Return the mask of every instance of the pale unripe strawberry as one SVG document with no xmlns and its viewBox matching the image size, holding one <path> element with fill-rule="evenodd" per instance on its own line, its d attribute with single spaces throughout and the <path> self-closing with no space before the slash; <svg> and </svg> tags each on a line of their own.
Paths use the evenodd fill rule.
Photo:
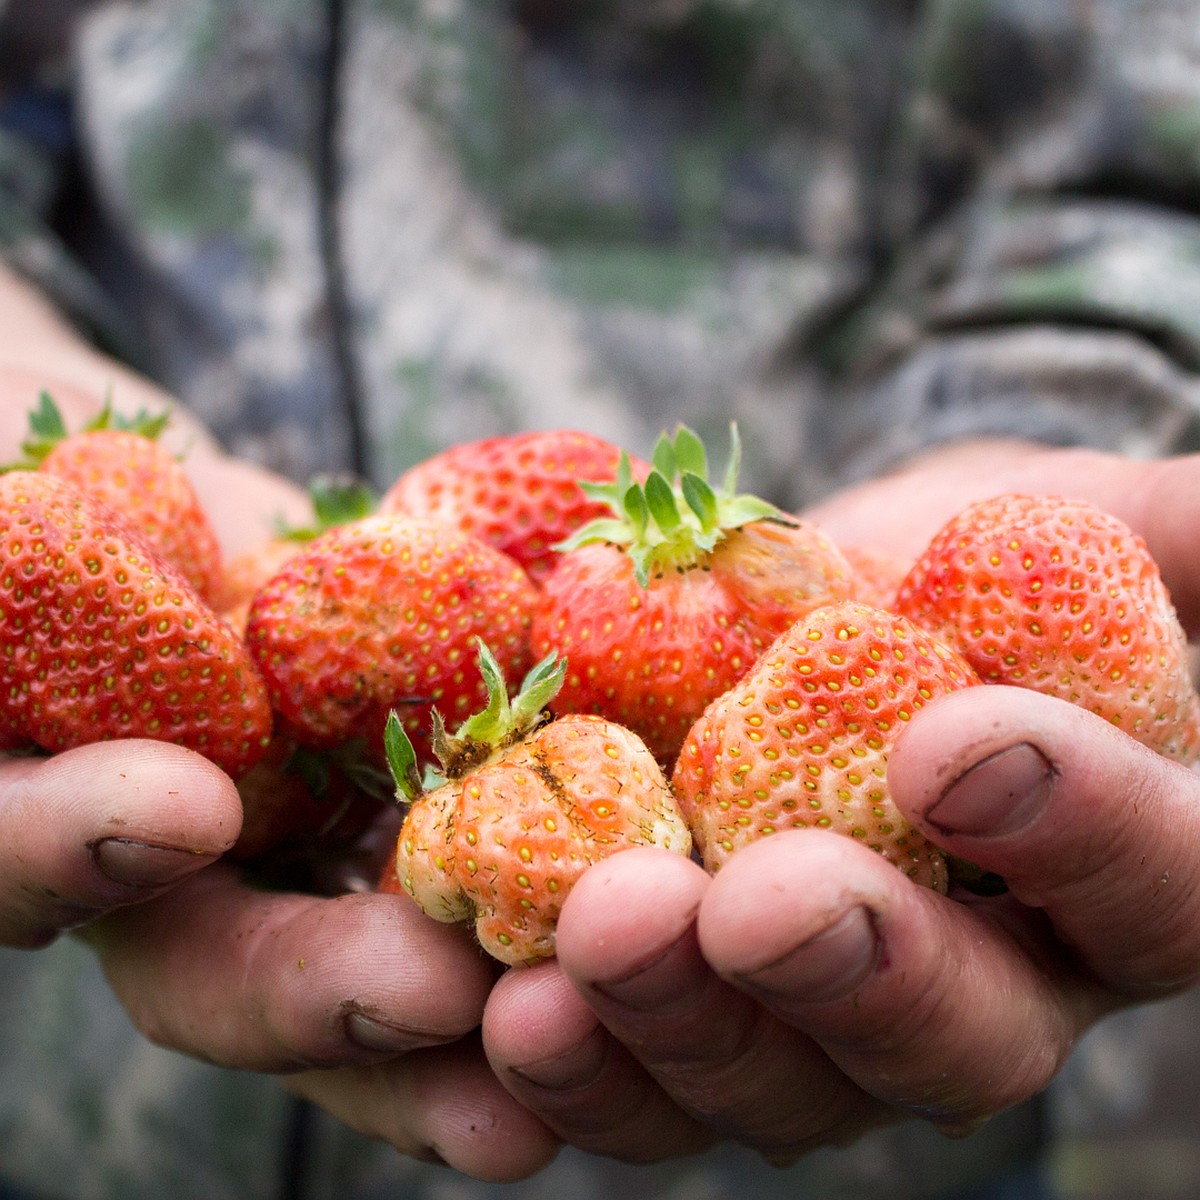
<svg viewBox="0 0 1200 1200">
<path fill-rule="evenodd" d="M 851 600 L 819 607 L 777 639 L 741 681 L 710 704 L 686 738 L 673 775 L 673 787 L 708 870 L 713 872 L 749 841 L 789 828 L 825 829 L 850 836 L 877 851 L 919 883 L 945 891 L 948 871 L 941 853 L 905 821 L 891 799 L 887 782 L 887 759 L 898 735 L 916 712 L 938 695 L 980 683 L 962 657 L 902 617 Z"/>
<path fill-rule="evenodd" d="M 453 738 L 435 732 L 434 742 L 449 780 L 425 792 L 413 779 L 414 754 L 403 742 L 399 720 L 389 725 L 389 755 L 398 784 L 411 804 L 380 890 L 408 893 L 429 916 L 444 922 L 472 922 L 479 944 L 494 958 L 513 965 L 553 956 L 558 915 L 575 881 L 593 863 L 631 846 L 655 846 L 687 855 L 692 838 L 657 761 L 635 734 L 598 716 L 572 714 L 542 725 L 544 703 L 561 683 L 563 665 L 550 658 L 537 665 L 510 708 L 497 670 L 485 650 L 480 657 L 491 697 L 488 710 L 464 724 Z"/>
</svg>

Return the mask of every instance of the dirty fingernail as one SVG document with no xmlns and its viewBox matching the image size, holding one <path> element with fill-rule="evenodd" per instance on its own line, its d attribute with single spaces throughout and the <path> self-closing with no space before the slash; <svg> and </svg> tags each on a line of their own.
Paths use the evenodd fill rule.
<svg viewBox="0 0 1200 1200">
<path fill-rule="evenodd" d="M 156 845 L 135 840 L 109 837 L 93 842 L 90 847 L 91 858 L 97 869 L 110 880 L 127 886 L 158 887 L 182 879 L 215 860 L 216 855 L 170 846 Z"/>
<path fill-rule="evenodd" d="M 826 1003 L 847 997 L 864 981 L 879 959 L 880 939 L 874 922 L 866 909 L 859 906 L 852 908 L 825 929 L 809 938 L 781 957 L 741 977 L 742 982 L 760 993 L 793 1002 Z"/>
<path fill-rule="evenodd" d="M 639 1011 L 662 1011 L 668 1007 L 674 1008 L 686 1003 L 712 978 L 700 952 L 694 924 L 689 924 L 679 937 L 654 956 L 619 978 L 594 983 L 593 988 L 602 996 L 624 1007 Z"/>
<path fill-rule="evenodd" d="M 942 833 L 978 836 L 1000 836 L 1014 832 L 1029 823 L 1043 808 L 1049 797 L 1054 777 L 1053 766 L 1038 749 L 1029 743 L 1020 743 L 985 758 L 958 777 L 926 813 L 926 820 Z"/>
<path fill-rule="evenodd" d="M 564 1053 L 511 1068 L 511 1073 L 528 1083 L 554 1091 L 567 1091 L 580 1089 L 593 1083 L 599 1076 L 607 1058 L 610 1044 L 609 1035 L 603 1027 L 597 1026 L 581 1041 Z"/>
<path fill-rule="evenodd" d="M 388 1023 L 358 1010 L 351 1010 L 346 1014 L 343 1023 L 347 1038 L 360 1048 L 379 1053 L 400 1054 L 416 1049 L 443 1043 L 447 1039 Z"/>
</svg>

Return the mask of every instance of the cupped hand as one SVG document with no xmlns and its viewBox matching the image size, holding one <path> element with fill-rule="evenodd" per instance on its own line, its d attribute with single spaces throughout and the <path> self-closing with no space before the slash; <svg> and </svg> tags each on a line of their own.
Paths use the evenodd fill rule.
<svg viewBox="0 0 1200 1200">
<path fill-rule="evenodd" d="M 285 1074 L 289 1087 L 359 1131 L 388 1142 L 411 1157 L 443 1161 L 480 1178 L 510 1181 L 542 1167 L 557 1151 L 557 1139 L 500 1086 L 474 1036 L 495 974 L 462 929 L 430 922 L 407 897 L 367 892 L 325 897 L 262 889 L 233 867 L 220 862 L 152 902 L 123 910 L 89 926 L 85 935 L 99 953 L 110 983 L 139 1030 L 156 1043 L 227 1067 Z"/>
<path fill-rule="evenodd" d="M 730 1137 L 779 1162 L 854 1138 L 874 1125 L 920 1116 L 952 1134 L 969 1132 L 988 1117 L 1043 1090 L 1086 1028 L 1111 1010 L 1181 991 L 1200 975 L 1200 776 L 1154 754 L 1081 709 L 1013 688 L 969 689 L 938 700 L 915 719 L 893 754 L 888 773 L 897 803 L 934 841 L 1008 880 L 1007 895 L 944 897 L 917 887 L 865 847 L 834 834 L 805 830 L 777 834 L 743 849 L 711 880 L 690 862 L 651 850 L 626 851 L 589 870 L 569 898 L 559 927 L 557 961 L 501 979 L 484 1015 L 485 1044 L 499 1077 L 564 1140 L 637 1161 L 685 1152 Z"/>
<path fill-rule="evenodd" d="M 916 715 L 889 760 L 889 783 L 897 804 L 934 842 L 1007 880 L 1007 893 L 987 898 L 957 891 L 947 898 L 916 887 L 867 848 L 834 834 L 804 830 L 776 834 L 741 851 L 712 879 L 689 862 L 650 850 L 624 852 L 589 870 L 569 897 L 558 929 L 558 960 L 499 980 L 484 1016 L 484 1043 L 493 1066 L 512 1092 L 566 1141 L 635 1161 L 672 1156 L 724 1139 L 736 1139 L 778 1162 L 855 1138 L 873 1126 L 918 1116 L 959 1135 L 1042 1090 L 1060 1069 L 1082 1032 L 1110 1011 L 1184 990 L 1200 973 L 1200 775 L 1154 754 L 1082 709 L 1026 691 L 990 686 L 946 696 Z M 1189 548 L 1189 532 L 1200 527 L 1200 457 L 1140 463 L 1082 451 L 1049 451 L 1010 444 L 954 448 L 900 475 L 829 501 L 818 515 L 835 536 L 913 555 L 944 520 L 969 500 L 1011 489 L 1069 492 L 1109 507 L 1146 536 L 1189 627 L 1200 626 L 1200 563 Z"/>
<path fill-rule="evenodd" d="M 559 1144 L 546 1127 L 511 1098 L 489 1069 L 476 1034 L 494 973 L 461 931 L 432 924 L 405 898 L 372 894 L 317 896 L 265 890 L 219 859 L 238 837 L 243 815 L 235 784 L 196 753 L 163 743 L 125 740 L 92 745 L 50 757 L 0 757 L 0 944 L 33 948 L 74 927 L 93 946 L 120 1001 L 143 1034 L 162 1046 L 235 1069 L 282 1073 L 290 1087 L 356 1128 L 416 1157 L 439 1158 L 483 1179 L 509 1180 L 533 1173 L 554 1155 Z M 22 339 L 0 338 L 0 462 L 15 459 L 29 409 L 42 388 L 50 389 L 72 429 L 96 413 L 109 390 L 122 412 L 170 404 L 158 388 L 71 342 L 51 314 L 35 311 Z M 298 523 L 310 510 L 301 489 L 261 469 L 225 456 L 187 414 L 179 411 L 167 430 L 229 556 L 270 537 L 280 516 Z M 11 283 L 0 269 L 0 312 Z M 25 342 L 43 352 L 12 361 Z"/>
<path fill-rule="evenodd" d="M 353 1126 L 415 1157 L 437 1157 L 483 1179 L 520 1179 L 545 1164 L 559 1145 L 546 1127 L 513 1099 L 490 1070 L 476 1036 L 494 972 L 462 930 L 432 923 L 405 897 L 366 893 L 322 897 L 264 890 L 218 859 L 237 840 L 242 812 L 234 782 L 194 751 L 148 740 L 122 740 L 89 745 L 50 757 L 14 757 L 0 762 L 0 945 L 33 949 L 76 927 L 96 951 L 115 992 L 137 1027 L 156 1044 L 235 1069 L 287 1073 L 291 1087 Z"/>
</svg>

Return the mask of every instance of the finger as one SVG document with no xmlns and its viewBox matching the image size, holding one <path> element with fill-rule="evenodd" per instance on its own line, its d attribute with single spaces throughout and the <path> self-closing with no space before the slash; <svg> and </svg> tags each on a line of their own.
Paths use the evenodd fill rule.
<svg viewBox="0 0 1200 1200">
<path fill-rule="evenodd" d="M 462 930 L 429 921 L 407 897 L 371 893 L 328 898 L 259 891 L 244 883 L 235 868 L 219 864 L 162 898 L 108 917 L 87 931 L 117 995 L 139 1029 L 152 1041 L 225 1066 L 269 1072 L 370 1063 L 463 1036 L 479 1024 L 493 973 Z"/>
<path fill-rule="evenodd" d="M 471 1177 L 492 1182 L 512 1182 L 536 1173 L 553 1159 L 560 1145 L 551 1131 L 507 1093 L 487 1065 L 476 1037 L 450 1045 L 421 1050 L 378 1066 L 308 1072 L 288 1077 L 287 1086 L 364 1135 L 384 1140 L 409 1157 L 446 1164 Z"/>
<path fill-rule="evenodd" d="M 781 1021 L 815 1040 L 833 1063 L 865 1092 L 906 1115 L 925 1117 L 953 1132 L 970 1130 L 977 1122 L 1040 1091 L 1059 1068 L 1083 1024 L 1063 980 L 1025 955 L 1001 925 L 980 912 L 917 886 L 871 850 L 847 838 L 820 831 L 794 829 L 751 844 L 733 856 L 717 875 L 698 913 L 699 944 L 715 971 L 769 1009 Z M 793 1089 L 775 1089 L 776 1096 L 806 1095 L 808 1081 L 802 1078 Z"/>
<path fill-rule="evenodd" d="M 1129 524 L 1144 537 L 1166 583 L 1185 629 L 1193 636 L 1200 631 L 1200 568 L 1197 563 L 1197 532 L 1200 528 L 1200 455 L 1189 455 L 1128 467 L 1124 473 L 1115 471 L 1105 497 L 1098 497 L 1096 501 Z"/>
<path fill-rule="evenodd" d="M 785 1161 L 813 1147 L 854 1136 L 879 1119 L 879 1107 L 835 1070 L 814 1043 L 765 1012 L 755 1000 L 716 976 L 701 955 L 696 922 L 712 883 L 692 861 L 659 851 L 637 849 L 617 854 L 590 869 L 571 892 L 558 926 L 557 947 L 562 970 L 616 1038 L 629 1049 L 677 1106 L 708 1129 L 753 1147 L 774 1160 Z M 766 1097 L 787 1097 L 784 1103 L 767 1102 Z"/>
<path fill-rule="evenodd" d="M 484 1047 L 495 1074 L 522 1105 L 534 1113 L 563 1140 L 583 1150 L 639 1164 L 691 1154 L 711 1144 L 715 1137 L 676 1105 L 629 1052 L 608 1032 L 554 960 L 525 970 L 512 970 L 499 980 L 489 1000 L 483 1023 Z"/>
<path fill-rule="evenodd" d="M 1150 751 L 1081 708 L 1028 691 L 991 686 L 962 692 L 933 703 L 906 730 L 889 761 L 889 782 L 898 805 L 939 845 L 1005 878 L 1013 895 L 1027 906 L 1044 909 L 1057 932 L 1093 974 L 1121 995 L 1152 996 L 1183 988 L 1200 974 L 1200 776 Z"/>
<path fill-rule="evenodd" d="M 240 830 L 241 810 L 236 788 L 226 775 L 200 755 L 180 747 L 140 739 L 83 746 L 49 758 L 12 758 L 0 761 L 0 944 L 30 948 L 48 943 L 63 929 L 79 925 L 117 907 L 148 899 L 206 866 L 232 845 Z"/>
<path fill-rule="evenodd" d="M 312 504 L 305 491 L 287 480 L 252 463 L 212 451 L 209 447 L 193 448 L 183 460 L 183 465 L 205 511 L 217 533 L 223 554 L 231 558 L 276 535 L 281 526 L 300 527 L 312 521 Z"/>
</svg>

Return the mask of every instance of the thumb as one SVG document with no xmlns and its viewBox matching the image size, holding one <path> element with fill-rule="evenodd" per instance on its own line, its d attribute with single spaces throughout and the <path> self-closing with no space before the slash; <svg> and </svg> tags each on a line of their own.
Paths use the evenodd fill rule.
<svg viewBox="0 0 1200 1200">
<path fill-rule="evenodd" d="M 240 830 L 241 812 L 235 785 L 214 765 L 190 750 L 160 742 L 130 740 L 105 742 L 77 748 L 49 758 L 0 758 L 0 944 L 29 948 L 46 944 L 64 929 L 82 924 L 112 909 L 156 895 L 217 858 L 232 845 Z"/>
<path fill-rule="evenodd" d="M 1085 709 L 1026 690 L 998 686 L 970 689 L 939 699 L 921 712 L 899 740 L 888 764 L 889 781 L 896 804 L 937 845 L 1003 877 L 1016 900 L 1045 912 L 1062 942 L 1071 946 L 1087 970 L 1111 990 L 1127 997 L 1150 997 L 1183 988 L 1200 974 L 1200 776 L 1144 747 Z"/>
</svg>

